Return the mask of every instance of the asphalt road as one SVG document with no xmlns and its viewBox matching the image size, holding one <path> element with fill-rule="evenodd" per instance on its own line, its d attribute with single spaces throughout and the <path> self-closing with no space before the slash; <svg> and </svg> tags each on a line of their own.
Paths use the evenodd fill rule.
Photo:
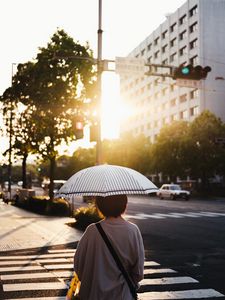
<svg viewBox="0 0 225 300">
<path fill-rule="evenodd" d="M 225 279 L 225 200 L 197 200 L 183 201 L 161 200 L 149 197 L 129 197 L 128 206 L 125 217 L 138 225 L 143 236 L 146 253 L 145 277 L 140 290 L 140 299 L 219 299 L 225 299 L 225 289 L 224 285 Z M 73 267 L 73 253 L 69 252 L 75 250 L 75 244 L 69 245 L 62 244 L 57 246 L 49 244 L 46 238 L 52 239 L 51 234 L 60 244 L 62 232 L 65 236 L 65 229 L 62 220 L 51 219 L 37 216 L 9 206 L 1 205 L 1 218 L 5 218 L 0 229 L 2 236 L 7 243 L 13 239 L 21 237 L 20 243 L 23 243 L 21 234 L 25 234 L 36 248 L 20 250 L 6 251 L 0 253 L 0 299 L 32 299 L 37 298 L 43 300 L 64 300 L 67 289 L 66 285 L 72 273 Z M 74 233 L 69 230 L 67 235 L 70 241 Z M 40 242 L 40 247 L 37 247 L 38 238 Z M 11 240 L 7 232 L 12 234 Z M 76 237 L 81 237 L 79 232 Z M 13 230 L 9 230 L 9 224 Z M 80 205 L 85 205 L 80 201 Z M 9 221 L 14 220 L 13 224 Z"/>
<path fill-rule="evenodd" d="M 176 200 L 162 200 L 152 197 L 130 197 L 127 212 L 130 220 L 138 225 L 142 233 L 144 241 L 147 256 L 160 263 L 198 280 L 204 285 L 215 289 L 225 295 L 225 200 L 203 200 L 205 199 L 197 200 L 191 199 L 190 201 Z"/>
</svg>

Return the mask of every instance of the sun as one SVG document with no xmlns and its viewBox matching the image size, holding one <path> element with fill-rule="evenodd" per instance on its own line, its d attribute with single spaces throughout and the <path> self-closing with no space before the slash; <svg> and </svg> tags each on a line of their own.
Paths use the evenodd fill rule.
<svg viewBox="0 0 225 300">
<path fill-rule="evenodd" d="M 118 138 L 119 136 L 119 132 L 121 112 L 120 110 L 121 106 L 120 100 L 119 83 L 119 76 L 108 72 L 104 72 L 102 76 L 102 111 L 101 115 L 102 123 L 101 121 L 102 127 L 102 139 L 106 138 L 107 139 L 111 139 Z"/>
</svg>

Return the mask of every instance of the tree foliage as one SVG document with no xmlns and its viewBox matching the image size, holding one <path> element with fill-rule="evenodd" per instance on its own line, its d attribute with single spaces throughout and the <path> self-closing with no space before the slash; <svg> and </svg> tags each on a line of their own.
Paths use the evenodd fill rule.
<svg viewBox="0 0 225 300">
<path fill-rule="evenodd" d="M 32 136 L 33 142 L 36 146 L 36 151 L 45 159 L 50 160 L 50 198 L 53 199 L 53 183 L 55 168 L 55 162 L 58 154 L 57 147 L 64 141 L 68 142 L 73 139 L 76 139 L 75 132 L 75 125 L 78 120 L 85 123 L 85 102 L 91 93 L 96 78 L 93 66 L 93 61 L 92 52 L 88 45 L 83 46 L 76 42 L 62 30 L 58 30 L 52 37 L 46 48 L 42 47 L 33 62 L 29 62 L 19 65 L 17 73 L 13 78 L 12 86 L 9 91 L 10 95 L 9 99 L 22 102 L 26 106 L 32 107 Z"/>
<path fill-rule="evenodd" d="M 173 182 L 177 176 L 182 176 L 181 177 L 185 175 L 185 171 L 187 167 L 187 159 L 186 155 L 188 151 L 187 150 L 187 136 L 189 127 L 187 122 L 181 121 L 176 121 L 162 128 L 153 147 L 152 153 L 153 159 L 153 163 L 155 172 L 158 173 L 162 172 L 164 176 L 169 176 Z"/>
<path fill-rule="evenodd" d="M 188 140 L 189 138 L 189 150 L 191 154 L 191 159 L 189 160 L 190 172 L 191 177 L 200 178 L 204 189 L 207 188 L 208 183 L 208 179 L 216 175 L 221 174 L 221 170 L 223 169 L 222 165 L 224 165 L 225 152 L 223 146 L 215 143 L 216 139 L 224 136 L 225 130 L 225 126 L 222 121 L 209 111 L 205 111 L 195 119 L 190 125 Z"/>
</svg>

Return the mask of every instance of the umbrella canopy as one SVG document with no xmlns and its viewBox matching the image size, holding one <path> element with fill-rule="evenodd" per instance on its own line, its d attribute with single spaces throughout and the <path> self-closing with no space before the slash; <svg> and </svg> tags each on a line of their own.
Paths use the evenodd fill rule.
<svg viewBox="0 0 225 300">
<path fill-rule="evenodd" d="M 67 181 L 60 189 L 57 194 L 57 196 L 62 197 L 69 197 L 81 195 L 84 196 L 100 196 L 107 197 L 105 196 L 124 194 L 147 194 L 156 192 L 158 189 L 149 179 L 140 173 L 132 169 L 125 167 L 113 165 L 99 165 L 84 169 L 76 173 L 71 177 Z"/>
</svg>

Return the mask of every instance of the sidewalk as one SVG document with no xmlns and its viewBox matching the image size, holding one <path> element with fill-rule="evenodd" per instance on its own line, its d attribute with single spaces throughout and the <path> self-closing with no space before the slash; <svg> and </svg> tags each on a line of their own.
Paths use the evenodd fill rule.
<svg viewBox="0 0 225 300">
<path fill-rule="evenodd" d="M 73 218 L 65 217 L 58 217 L 44 216 L 29 212 L 10 205 L 5 204 L 1 199 L 0 202 L 0 251 L 18 250 L 30 248 L 54 246 L 55 245 L 61 245 L 78 242 L 84 232 L 82 232 L 65 224 L 75 221 Z"/>
</svg>

